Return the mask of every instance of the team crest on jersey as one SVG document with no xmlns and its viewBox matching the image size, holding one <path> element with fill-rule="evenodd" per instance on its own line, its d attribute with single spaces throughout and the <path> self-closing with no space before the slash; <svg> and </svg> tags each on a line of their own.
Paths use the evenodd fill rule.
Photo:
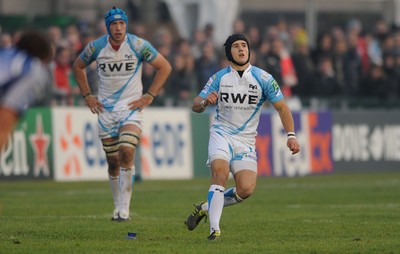
<svg viewBox="0 0 400 254">
<path fill-rule="evenodd" d="M 261 76 L 261 78 L 267 81 L 270 75 L 271 74 L 265 73 L 264 72 Z"/>
<path fill-rule="evenodd" d="M 142 48 L 143 42 L 141 39 L 137 39 L 139 40 L 136 40 L 135 45 L 135 49 L 136 51 L 140 51 L 141 46 Z"/>
</svg>

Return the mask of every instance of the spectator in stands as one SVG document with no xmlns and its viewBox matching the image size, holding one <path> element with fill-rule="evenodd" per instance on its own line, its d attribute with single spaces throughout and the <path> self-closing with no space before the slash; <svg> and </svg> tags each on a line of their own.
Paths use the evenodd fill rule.
<svg viewBox="0 0 400 254">
<path fill-rule="evenodd" d="M 72 48 L 72 57 L 75 58 L 82 50 L 81 36 L 79 31 L 76 25 L 70 25 L 65 28 L 66 39 L 67 41 Z"/>
<path fill-rule="evenodd" d="M 57 47 L 60 45 L 62 40 L 63 40 L 62 29 L 58 26 L 57 26 L 54 25 L 47 28 L 47 32 L 49 35 L 54 45 Z"/>
<path fill-rule="evenodd" d="M 378 65 L 372 64 L 369 71 L 360 84 L 361 84 L 360 89 L 360 95 L 363 96 L 368 104 L 377 106 L 377 104 L 387 97 L 387 85 L 388 83 L 386 74 L 382 67 Z M 379 99 L 381 101 L 376 101 Z"/>
<path fill-rule="evenodd" d="M 328 57 L 333 58 L 333 39 L 331 35 L 327 32 L 324 32 L 318 36 L 316 48 L 311 51 L 311 56 L 313 60 L 316 65 L 318 64 L 321 57 Z"/>
<path fill-rule="evenodd" d="M 205 40 L 208 41 L 212 41 L 214 44 L 215 42 L 214 34 L 215 30 L 214 25 L 211 23 L 207 23 L 204 28 Z"/>
<path fill-rule="evenodd" d="M 251 48 L 257 49 L 259 48 L 262 41 L 261 38 L 260 32 L 258 28 L 259 27 L 252 25 L 254 26 L 250 26 L 248 30 L 247 36 L 251 45 L 253 45 L 255 46 Z"/>
<path fill-rule="evenodd" d="M 332 59 L 326 55 L 322 55 L 318 63 L 316 72 L 314 76 L 313 87 L 314 87 L 313 91 L 313 95 L 318 98 L 325 100 L 330 98 L 334 98 L 340 94 L 340 87 L 334 71 Z"/>
<path fill-rule="evenodd" d="M 396 54 L 394 55 L 399 56 L 400 54 L 400 29 L 396 31 L 395 31 L 393 35 L 393 42 L 394 40 L 393 49 L 393 54 Z"/>
<path fill-rule="evenodd" d="M 383 68 L 385 72 L 386 78 L 387 76 L 386 83 L 386 96 L 384 97 L 391 99 L 396 99 L 398 92 L 400 88 L 400 78 L 398 70 L 398 66 L 396 64 L 396 58 L 394 54 L 392 53 L 385 53 L 383 56 Z"/>
<path fill-rule="evenodd" d="M 280 17 L 277 22 L 276 25 L 278 36 L 278 37 L 283 44 L 284 47 L 288 50 L 292 49 L 291 44 L 289 31 L 287 22 L 284 18 Z"/>
<path fill-rule="evenodd" d="M 58 105 L 64 105 L 73 106 L 75 101 L 74 100 L 76 96 L 80 94 L 79 89 L 76 85 L 71 83 L 75 83 L 71 67 L 71 59 L 72 53 L 70 47 L 59 46 L 56 50 L 55 54 L 53 75 L 54 77 L 54 97 Z"/>
<path fill-rule="evenodd" d="M 240 33 L 245 34 L 246 32 L 246 26 L 243 20 L 239 18 L 237 19 L 233 22 L 233 32 L 236 33 Z"/>
<path fill-rule="evenodd" d="M 103 20 L 102 19 L 98 21 L 95 28 L 95 37 L 98 37 L 103 35 L 107 33 L 107 29 L 105 25 Z"/>
<path fill-rule="evenodd" d="M 382 43 L 383 39 L 389 34 L 390 34 L 390 30 L 388 25 L 386 21 L 382 19 L 380 19 L 375 23 L 374 32 L 374 37 L 380 42 L 378 43 Z"/>
<path fill-rule="evenodd" d="M 153 36 L 153 41 L 155 41 L 155 46 L 160 53 L 168 60 L 171 61 L 173 56 L 173 38 L 171 33 L 170 30 L 165 27 L 161 27 L 156 30 L 156 31 Z"/>
<path fill-rule="evenodd" d="M 194 70 L 194 62 L 188 62 L 185 57 L 185 56 L 181 54 L 177 54 L 174 58 L 173 65 L 173 71 L 170 77 L 170 86 L 166 88 L 166 94 L 172 101 L 174 106 L 187 106 L 191 104 L 193 96 L 194 96 L 193 92 L 196 91 L 196 82 Z"/>
<path fill-rule="evenodd" d="M 294 68 L 295 68 L 298 79 L 298 85 L 294 86 L 292 90 L 294 95 L 297 95 L 303 97 L 309 97 L 312 92 L 312 79 L 315 69 L 314 63 L 311 57 L 309 48 L 308 43 L 308 38 L 304 30 L 299 31 L 294 39 L 294 52 L 292 56 Z"/>
<path fill-rule="evenodd" d="M 204 31 L 202 29 L 198 29 L 194 32 L 193 39 L 191 42 L 191 52 L 194 58 L 194 59 L 198 59 L 201 57 L 202 53 L 202 49 L 204 44 L 206 40 Z"/>
<path fill-rule="evenodd" d="M 343 95 L 352 97 L 354 96 L 358 96 L 359 92 L 359 86 L 360 80 L 363 75 L 362 58 L 358 51 L 359 47 L 359 40 L 358 35 L 354 33 L 349 33 L 351 34 L 347 34 L 347 49 L 343 52 L 334 52 L 334 58 L 339 57 L 343 57 L 343 65 L 342 65 L 344 76 L 343 84 L 341 84 L 345 89 L 341 91 Z M 344 53 L 341 56 L 340 53 Z M 336 68 L 335 71 L 339 71 Z"/>
<path fill-rule="evenodd" d="M 184 58 L 185 64 L 189 65 L 193 65 L 194 59 L 193 55 L 192 54 L 192 50 L 191 45 L 189 40 L 184 39 L 180 39 L 177 43 L 176 50 L 175 48 L 175 53 L 176 55 L 180 55 Z"/>
<path fill-rule="evenodd" d="M 197 79 L 197 84 L 201 86 L 203 86 L 207 81 L 212 74 L 216 72 L 220 68 L 219 63 L 218 56 L 214 47 L 214 45 L 212 41 L 206 41 L 203 46 L 202 50 L 202 54 L 200 58 L 195 60 L 195 67 Z M 201 90 L 201 87 L 197 87 L 196 90 L 197 91 Z"/>
<path fill-rule="evenodd" d="M 274 77 L 278 84 L 282 84 L 281 72 L 280 59 L 279 55 L 272 51 L 271 46 L 272 48 L 271 41 L 270 39 L 265 37 L 262 42 L 259 49 L 259 60 L 260 68 L 264 69 L 267 71 Z"/>
<path fill-rule="evenodd" d="M 371 65 L 382 65 L 382 54 L 380 44 L 378 40 L 374 37 L 372 33 L 368 32 L 364 35 L 367 45 L 368 56 Z"/>
<path fill-rule="evenodd" d="M 282 91 L 286 97 L 290 97 L 292 94 L 292 90 L 291 92 L 292 87 L 297 85 L 298 81 L 296 71 L 290 54 L 284 43 L 280 38 L 277 38 L 272 41 L 272 50 L 273 54 L 279 56 L 279 61 L 281 73 L 281 77 L 282 81 L 281 88 Z"/>
<path fill-rule="evenodd" d="M 133 23 L 131 26 L 132 33 L 137 35 L 138 36 L 142 38 L 148 39 L 148 34 L 146 33 L 146 29 L 144 25 L 139 23 Z"/>
</svg>

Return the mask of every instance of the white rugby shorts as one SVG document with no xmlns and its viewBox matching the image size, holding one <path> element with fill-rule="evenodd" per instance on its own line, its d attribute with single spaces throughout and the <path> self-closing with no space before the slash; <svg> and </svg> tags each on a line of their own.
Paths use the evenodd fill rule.
<svg viewBox="0 0 400 254">
<path fill-rule="evenodd" d="M 122 111 L 116 111 L 114 112 L 104 111 L 101 113 L 99 113 L 98 122 L 98 127 L 99 135 L 100 139 L 103 139 L 113 137 L 119 137 L 119 129 L 123 126 L 130 124 L 135 125 L 142 130 L 143 120 L 143 113 L 138 110 L 124 110 Z"/>
<path fill-rule="evenodd" d="M 243 140 L 235 136 L 231 136 L 211 131 L 210 136 L 208 150 L 208 155 L 207 166 L 210 167 L 212 161 L 216 159 L 222 159 L 228 161 L 230 166 L 230 172 L 234 174 L 241 170 L 245 169 L 253 171 L 257 174 L 257 156 L 256 151 L 254 145 L 250 145 Z"/>
</svg>

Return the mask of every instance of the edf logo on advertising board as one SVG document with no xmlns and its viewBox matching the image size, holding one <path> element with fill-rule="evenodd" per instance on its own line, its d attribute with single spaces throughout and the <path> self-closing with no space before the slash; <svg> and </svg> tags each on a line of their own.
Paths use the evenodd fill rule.
<svg viewBox="0 0 400 254">
<path fill-rule="evenodd" d="M 192 148 L 191 131 L 190 112 L 184 109 L 176 109 L 172 111 L 163 109 L 150 109 L 145 111 L 144 118 L 144 126 L 141 138 L 141 157 L 142 175 L 143 179 L 190 179 L 193 175 Z"/>
</svg>

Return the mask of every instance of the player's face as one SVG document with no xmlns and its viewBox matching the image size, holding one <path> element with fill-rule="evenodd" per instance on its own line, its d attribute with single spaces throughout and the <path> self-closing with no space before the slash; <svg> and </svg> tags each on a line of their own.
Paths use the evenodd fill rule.
<svg viewBox="0 0 400 254">
<path fill-rule="evenodd" d="M 248 61 L 249 55 L 249 50 L 246 41 L 242 40 L 237 40 L 232 44 L 231 51 L 233 59 L 240 64 L 244 64 Z"/>
<path fill-rule="evenodd" d="M 122 43 L 125 37 L 126 31 L 126 24 L 125 22 L 121 20 L 119 20 L 112 22 L 110 25 L 110 30 L 112 38 L 113 41 L 119 44 L 120 43 Z"/>
</svg>

